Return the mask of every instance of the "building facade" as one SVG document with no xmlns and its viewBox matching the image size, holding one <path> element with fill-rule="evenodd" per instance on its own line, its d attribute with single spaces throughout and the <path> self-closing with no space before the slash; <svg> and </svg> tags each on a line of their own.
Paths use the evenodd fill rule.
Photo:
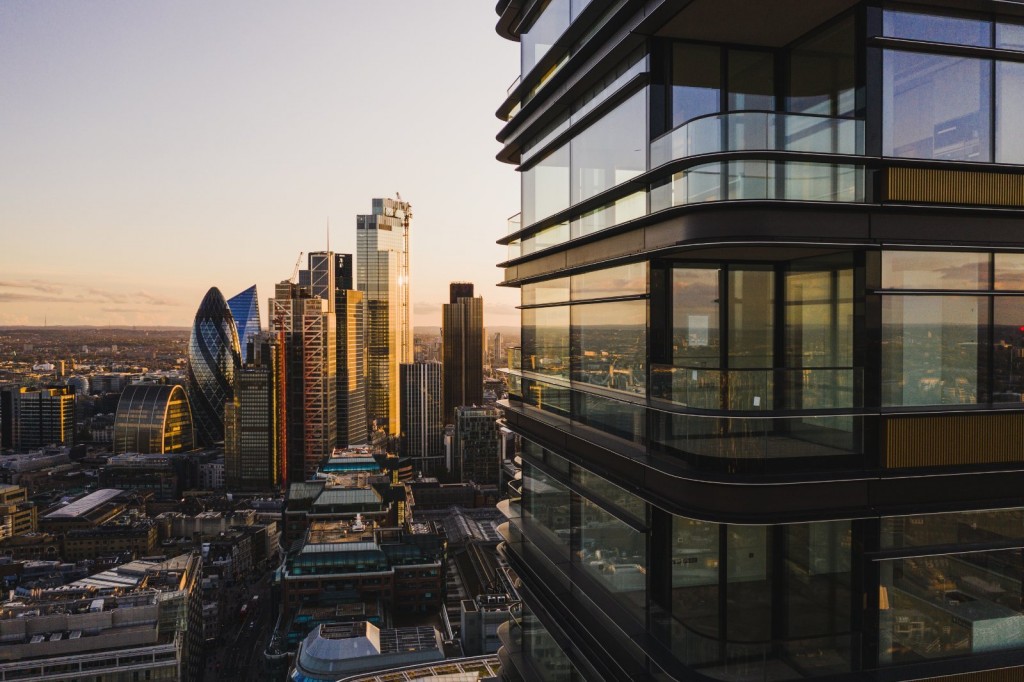
<svg viewBox="0 0 1024 682">
<path fill-rule="evenodd" d="M 1024 5 L 1004 2 L 818 2 L 502 0 L 497 31 L 521 44 L 521 75 L 500 107 L 499 159 L 519 165 L 523 203 L 506 238 L 505 284 L 522 290 L 522 349 L 511 364 L 504 424 L 521 438 L 521 484 L 514 482 L 502 552 L 522 581 L 523 608 L 501 631 L 503 674 L 508 680 L 1006 680 L 1024 678 L 1024 537 L 1022 530 L 1024 343 L 1024 138 L 1016 126 L 1024 101 Z"/>
<path fill-rule="evenodd" d="M 190 337 L 188 351 L 188 390 L 197 443 L 208 446 L 224 440 L 224 406 L 231 399 L 234 374 L 241 361 L 239 338 L 232 313 L 218 288 L 214 287 L 207 292 L 196 314 Z"/>
<path fill-rule="evenodd" d="M 357 288 L 363 293 L 365 310 L 366 397 L 367 418 L 386 428 L 388 434 L 397 435 L 400 427 L 399 404 L 399 364 L 413 362 L 413 346 L 409 286 L 409 228 L 412 215 L 411 204 L 400 199 L 374 198 L 372 204 L 372 214 L 356 216 L 357 238 Z"/>
<path fill-rule="evenodd" d="M 444 425 L 441 399 L 442 383 L 442 364 L 435 362 L 419 362 L 400 365 L 401 393 L 401 434 L 403 455 L 410 458 L 416 470 L 426 473 L 436 473 L 443 469 L 444 452 L 443 447 Z"/>
<path fill-rule="evenodd" d="M 192 414 L 187 394 L 181 386 L 150 384 L 133 384 L 126 387 L 120 397 L 114 419 L 114 453 L 172 453 L 192 450 L 195 446 Z"/>
<path fill-rule="evenodd" d="M 261 330 L 258 293 L 255 284 L 231 298 L 227 300 L 227 304 L 232 313 L 239 339 L 241 358 L 243 362 L 251 361 L 248 348 L 253 339 Z"/>
<path fill-rule="evenodd" d="M 455 409 L 455 423 L 454 446 L 455 472 L 459 480 L 463 482 L 472 481 L 479 484 L 497 484 L 499 475 L 501 443 L 498 421 L 501 411 L 492 407 L 478 407 L 462 406 Z"/>
<path fill-rule="evenodd" d="M 225 406 L 225 485 L 230 490 L 271 490 L 280 488 L 282 469 L 280 427 L 281 410 L 278 403 L 282 392 L 278 387 L 279 368 L 276 363 L 283 358 L 283 349 L 278 349 L 275 339 L 268 339 L 257 361 L 245 365 L 236 372 L 233 400 Z"/>
<path fill-rule="evenodd" d="M 0 412 L 2 416 L 2 432 L 0 436 L 0 447 L 23 451 L 53 445 L 74 445 L 74 419 L 75 391 L 68 387 L 57 387 L 37 389 L 13 387 L 0 390 Z"/>
<path fill-rule="evenodd" d="M 454 282 L 450 284 L 450 301 L 442 306 L 442 352 L 444 371 L 444 418 L 447 423 L 454 423 L 455 410 L 458 406 L 483 404 L 483 370 L 484 348 L 483 298 L 474 296 L 472 283 Z"/>
<path fill-rule="evenodd" d="M 286 468 L 287 480 L 304 480 L 314 474 L 320 462 L 334 450 L 336 443 L 336 326 L 331 304 L 328 300 L 313 296 L 309 288 L 286 280 L 277 284 L 270 305 L 272 320 L 284 342 L 286 386 L 285 390 L 287 447 Z"/>
</svg>

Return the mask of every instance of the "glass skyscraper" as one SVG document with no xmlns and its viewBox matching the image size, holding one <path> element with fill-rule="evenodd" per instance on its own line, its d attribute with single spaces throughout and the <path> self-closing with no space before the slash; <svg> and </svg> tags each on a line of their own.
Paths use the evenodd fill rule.
<svg viewBox="0 0 1024 682">
<path fill-rule="evenodd" d="M 239 339 L 241 354 L 243 361 L 249 361 L 253 360 L 248 356 L 248 345 L 261 329 L 258 295 L 255 284 L 226 301 L 234 319 Z"/>
<path fill-rule="evenodd" d="M 240 365 L 240 351 L 239 338 L 232 314 L 218 288 L 214 287 L 207 292 L 196 314 L 190 337 L 188 351 L 188 389 L 197 442 L 203 445 L 211 445 L 224 440 L 224 406 L 231 398 L 235 371 Z"/>
<path fill-rule="evenodd" d="M 483 297 L 473 297 L 473 283 L 455 282 L 450 284 L 450 302 L 442 305 L 442 357 L 444 368 L 444 418 L 447 423 L 455 424 L 455 409 L 460 406 L 477 406 L 483 403 L 483 360 L 484 352 Z"/>
<path fill-rule="evenodd" d="M 522 605 L 499 631 L 506 680 L 934 680 L 968 682 L 1024 679 L 1024 133 L 1024 5 L 1018 2 L 559 0 L 501 0 L 497 31 L 521 46 L 521 73 L 501 105 L 500 159 L 516 165 L 522 180 L 521 214 L 510 220 L 504 284 L 521 290 L 522 348 L 511 364 L 504 422 L 520 441 L 521 479 L 512 482 L 501 551 L 521 582 Z"/>
<path fill-rule="evenodd" d="M 409 280 L 409 228 L 412 215 L 411 205 L 399 199 L 374 198 L 370 215 L 357 215 L 357 288 L 363 293 L 365 309 L 366 403 L 368 418 L 386 426 L 388 434 L 397 435 L 400 427 L 399 406 L 399 364 L 413 362 L 413 345 L 410 315 Z"/>
<path fill-rule="evenodd" d="M 437 362 L 419 362 L 415 363 L 403 363 L 400 367 L 401 391 L 401 422 L 402 454 L 411 460 L 416 471 L 428 474 L 437 474 L 443 470 L 444 452 L 444 426 L 441 397 L 442 377 L 442 364 Z"/>
</svg>

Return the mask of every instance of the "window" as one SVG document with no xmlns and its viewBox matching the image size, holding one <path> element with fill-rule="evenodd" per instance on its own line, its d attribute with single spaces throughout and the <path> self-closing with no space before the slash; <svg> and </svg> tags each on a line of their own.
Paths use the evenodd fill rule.
<svg viewBox="0 0 1024 682">
<path fill-rule="evenodd" d="M 991 47 L 992 43 L 991 25 L 988 21 L 974 19 L 932 15 L 892 10 L 886 10 L 883 16 L 883 36 L 928 42 L 981 47 Z"/>
</svg>

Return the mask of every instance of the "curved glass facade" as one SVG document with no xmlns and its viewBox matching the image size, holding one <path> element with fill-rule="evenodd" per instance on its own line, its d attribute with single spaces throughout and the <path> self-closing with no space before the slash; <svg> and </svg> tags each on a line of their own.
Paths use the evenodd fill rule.
<svg viewBox="0 0 1024 682">
<path fill-rule="evenodd" d="M 187 451 L 195 448 L 192 415 L 187 394 L 181 386 L 146 384 L 131 384 L 121 394 L 115 417 L 114 430 L 114 450 L 117 454 L 129 452 L 142 453 L 171 453 Z"/>
<path fill-rule="evenodd" d="M 227 302 L 235 322 L 239 340 L 241 355 L 245 361 L 253 361 L 247 355 L 247 346 L 254 336 L 260 332 L 261 328 L 259 312 L 258 294 L 255 284 L 231 298 Z"/>
<path fill-rule="evenodd" d="M 240 366 L 240 351 L 239 338 L 231 311 L 218 288 L 213 287 L 206 294 L 197 312 L 189 341 L 188 370 L 189 392 L 198 443 L 208 445 L 224 441 L 224 404 L 233 397 L 233 381 L 235 370 Z"/>
</svg>

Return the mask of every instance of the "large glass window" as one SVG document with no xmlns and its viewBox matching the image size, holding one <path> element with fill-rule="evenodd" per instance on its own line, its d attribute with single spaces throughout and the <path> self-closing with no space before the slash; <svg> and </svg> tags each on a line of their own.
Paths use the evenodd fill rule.
<svg viewBox="0 0 1024 682">
<path fill-rule="evenodd" d="M 886 51 L 884 59 L 884 154 L 895 157 L 987 162 L 992 160 L 990 121 L 991 61 L 978 59 L 894 51 Z"/>
<path fill-rule="evenodd" d="M 674 128 L 697 117 L 715 113 L 721 110 L 721 52 L 718 47 L 677 43 L 673 45 L 672 60 L 671 109 L 670 128 Z"/>
<path fill-rule="evenodd" d="M 975 291 L 989 289 L 989 253 L 898 251 L 885 251 L 882 255 L 882 287 L 886 289 L 926 289 Z"/>
<path fill-rule="evenodd" d="M 841 21 L 829 28 L 813 35 L 796 44 L 790 54 L 789 88 L 787 100 L 787 112 L 848 117 L 856 114 L 855 21 L 851 17 Z"/>
<path fill-rule="evenodd" d="M 996 120 L 995 125 L 996 161 L 1001 163 L 1024 164 L 1024 134 L 1021 133 L 1020 124 L 1021 117 L 1024 112 L 1024 63 L 996 62 Z"/>
<path fill-rule="evenodd" d="M 524 370 L 548 374 L 569 379 L 569 307 L 565 306 L 527 309 L 522 310 L 522 361 Z"/>
<path fill-rule="evenodd" d="M 774 111 L 774 55 L 770 52 L 732 49 L 728 51 L 728 64 L 727 71 L 728 97 L 727 106 L 730 111 L 755 110 Z"/>
<path fill-rule="evenodd" d="M 570 153 L 568 144 L 556 150 L 532 167 L 521 173 L 522 191 L 521 218 L 524 227 L 569 207 L 570 168 Z"/>
<path fill-rule="evenodd" d="M 986 389 L 984 384 L 986 355 L 984 348 L 988 324 L 987 298 L 970 296 L 916 296 L 888 295 L 883 298 L 882 356 L 883 405 L 892 406 L 973 404 L 985 399 Z"/>
<path fill-rule="evenodd" d="M 620 297 L 646 294 L 648 289 L 647 282 L 647 263 L 641 262 L 600 270 L 591 271 L 572 276 L 571 284 L 572 290 L 572 300 L 579 301 L 591 299 Z"/>
<path fill-rule="evenodd" d="M 523 481 L 521 504 L 524 525 L 535 530 L 556 546 L 561 547 L 561 558 L 568 558 L 571 526 L 569 490 L 555 479 L 529 463 L 524 461 L 522 469 Z"/>
<path fill-rule="evenodd" d="M 992 42 L 991 24 L 987 21 L 974 19 L 932 15 L 901 11 L 887 10 L 883 16 L 883 36 L 921 41 L 980 47 L 990 47 Z"/>
<path fill-rule="evenodd" d="M 730 268 L 728 272 L 728 361 L 730 369 L 745 368 L 770 368 L 774 364 L 774 272 L 770 269 L 748 269 Z"/>
<path fill-rule="evenodd" d="M 721 354 L 719 331 L 719 306 L 720 268 L 709 268 L 680 267 L 672 269 L 673 312 L 672 353 L 675 366 L 701 368 L 719 368 Z"/>
<path fill-rule="evenodd" d="M 578 548 L 576 556 L 581 565 L 626 606 L 637 612 L 642 612 L 646 609 L 647 568 L 646 534 L 636 530 L 584 497 L 581 497 Z"/>
<path fill-rule="evenodd" d="M 522 305 L 528 305 L 568 302 L 570 294 L 569 277 L 557 278 L 523 285 L 521 291 Z"/>
<path fill-rule="evenodd" d="M 573 376 L 575 380 L 634 393 L 645 393 L 646 384 L 647 300 L 638 300 L 576 305 L 572 306 L 572 322 L 574 342 L 579 345 L 573 364 Z"/>
<path fill-rule="evenodd" d="M 963 545 L 968 543 L 987 544 L 1024 541 L 1024 508 L 960 512 L 892 517 L 886 517 L 881 520 L 881 548 L 886 549 L 903 549 L 928 546 Z"/>
<path fill-rule="evenodd" d="M 568 27 L 570 23 L 570 0 L 549 0 L 541 11 L 530 28 L 520 36 L 521 52 L 521 74 L 526 75 L 544 56 Z"/>
<path fill-rule="evenodd" d="M 993 375 L 992 398 L 993 402 L 1024 403 L 1024 297 L 1012 296 L 994 297 L 993 326 Z"/>
<path fill-rule="evenodd" d="M 646 124 L 646 91 L 639 91 L 572 140 L 571 146 L 572 185 L 570 199 L 573 204 L 577 203 L 639 175 L 646 170 L 647 129 Z"/>
</svg>

